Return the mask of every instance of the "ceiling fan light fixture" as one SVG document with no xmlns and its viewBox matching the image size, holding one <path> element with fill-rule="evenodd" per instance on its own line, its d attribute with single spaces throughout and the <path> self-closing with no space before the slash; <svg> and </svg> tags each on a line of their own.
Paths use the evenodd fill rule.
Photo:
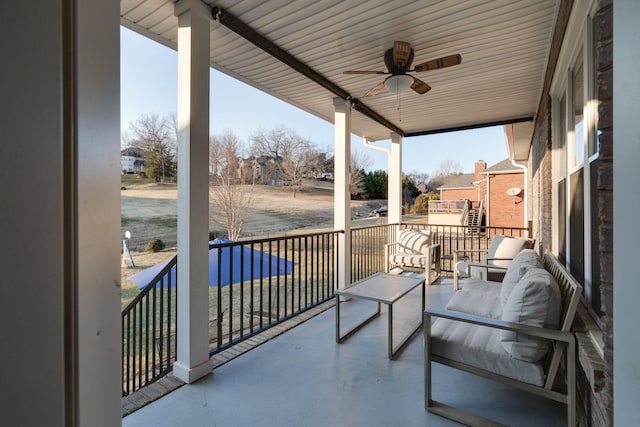
<svg viewBox="0 0 640 427">
<path fill-rule="evenodd" d="M 402 93 L 410 91 L 414 80 L 412 76 L 405 74 L 399 74 L 388 77 L 385 81 L 385 86 L 390 92 L 395 93 Z"/>
</svg>

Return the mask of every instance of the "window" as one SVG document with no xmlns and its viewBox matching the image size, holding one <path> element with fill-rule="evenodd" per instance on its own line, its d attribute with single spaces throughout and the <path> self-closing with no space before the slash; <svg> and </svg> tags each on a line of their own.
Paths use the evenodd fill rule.
<svg viewBox="0 0 640 427">
<path fill-rule="evenodd" d="M 582 55 L 580 55 L 573 67 L 571 75 L 572 106 L 573 116 L 572 120 L 573 126 L 572 162 L 571 166 L 574 167 L 582 165 L 584 161 L 584 138 L 585 134 L 584 125 L 584 89 L 583 66 Z"/>
<path fill-rule="evenodd" d="M 599 247 L 597 192 L 599 137 L 597 129 L 597 111 L 598 101 L 595 96 L 597 79 L 592 19 L 585 13 L 582 23 L 567 30 L 567 36 L 559 58 L 551 90 L 553 102 L 553 182 L 554 250 L 572 274 L 584 286 L 584 297 L 588 307 L 597 321 L 601 315 Z"/>
</svg>

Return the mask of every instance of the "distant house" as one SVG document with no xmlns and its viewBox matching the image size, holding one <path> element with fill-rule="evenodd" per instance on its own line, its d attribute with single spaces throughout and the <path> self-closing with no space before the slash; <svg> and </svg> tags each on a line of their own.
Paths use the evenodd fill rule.
<svg viewBox="0 0 640 427">
<path fill-rule="evenodd" d="M 238 163 L 238 177 L 242 183 L 249 184 L 253 184 L 262 183 L 263 164 L 261 164 L 259 160 L 254 157 L 248 158 L 239 158 Z"/>
<path fill-rule="evenodd" d="M 513 164 L 510 160 L 506 159 L 480 173 L 486 177 L 486 191 L 485 208 L 487 220 L 487 225 L 514 227 L 527 227 L 527 219 L 525 215 L 525 179 L 524 168 Z"/>
<path fill-rule="evenodd" d="M 123 174 L 144 173 L 145 171 L 145 157 L 144 153 L 140 150 L 133 148 L 126 148 L 121 151 L 121 170 Z"/>
<path fill-rule="evenodd" d="M 466 218 L 470 221 L 473 215 L 475 223 L 490 226 L 519 227 L 527 227 L 527 220 L 525 214 L 524 198 L 525 194 L 524 169 L 515 165 L 510 160 L 506 159 L 488 168 L 485 161 L 475 162 L 474 173 L 456 175 L 448 177 L 438 189 L 442 201 L 467 201 L 466 205 L 469 213 Z"/>
</svg>

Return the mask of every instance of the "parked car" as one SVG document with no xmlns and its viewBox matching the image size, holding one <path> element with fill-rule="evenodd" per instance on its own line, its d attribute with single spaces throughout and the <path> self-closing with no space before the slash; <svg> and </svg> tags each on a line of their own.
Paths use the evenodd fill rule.
<svg viewBox="0 0 640 427">
<path fill-rule="evenodd" d="M 388 212 L 388 210 L 387 206 L 382 206 L 376 209 L 375 209 L 369 213 L 369 217 L 376 217 L 387 216 Z M 403 205 L 400 212 L 404 215 L 405 211 L 404 207 Z"/>
<path fill-rule="evenodd" d="M 369 213 L 369 217 L 374 217 L 387 216 L 388 212 L 388 210 L 387 206 L 382 206 L 376 209 L 375 209 Z"/>
</svg>

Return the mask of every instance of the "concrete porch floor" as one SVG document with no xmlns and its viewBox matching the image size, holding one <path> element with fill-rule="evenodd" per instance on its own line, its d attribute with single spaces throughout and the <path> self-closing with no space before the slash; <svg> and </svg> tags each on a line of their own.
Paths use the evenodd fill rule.
<svg viewBox="0 0 640 427">
<path fill-rule="evenodd" d="M 298 326 L 215 369 L 213 374 L 193 384 L 184 386 L 123 418 L 123 426 L 436 426 L 459 425 L 424 410 L 423 343 L 422 332 L 416 335 L 398 358 L 392 361 L 387 358 L 387 312 L 383 304 L 382 314 L 341 344 L 335 343 L 335 309 L 331 308 Z M 509 425 L 526 426 L 566 426 L 566 411 L 564 405 L 534 396 L 521 391 L 443 366 L 433 364 L 433 387 L 435 399 Z M 394 337 L 399 338 L 421 315 L 420 290 L 417 289 L 394 305 Z M 352 300 L 341 304 L 343 331 L 375 309 L 375 302 Z M 427 287 L 427 306 L 443 307 L 453 292 L 451 278 L 442 278 L 441 283 Z"/>
</svg>

